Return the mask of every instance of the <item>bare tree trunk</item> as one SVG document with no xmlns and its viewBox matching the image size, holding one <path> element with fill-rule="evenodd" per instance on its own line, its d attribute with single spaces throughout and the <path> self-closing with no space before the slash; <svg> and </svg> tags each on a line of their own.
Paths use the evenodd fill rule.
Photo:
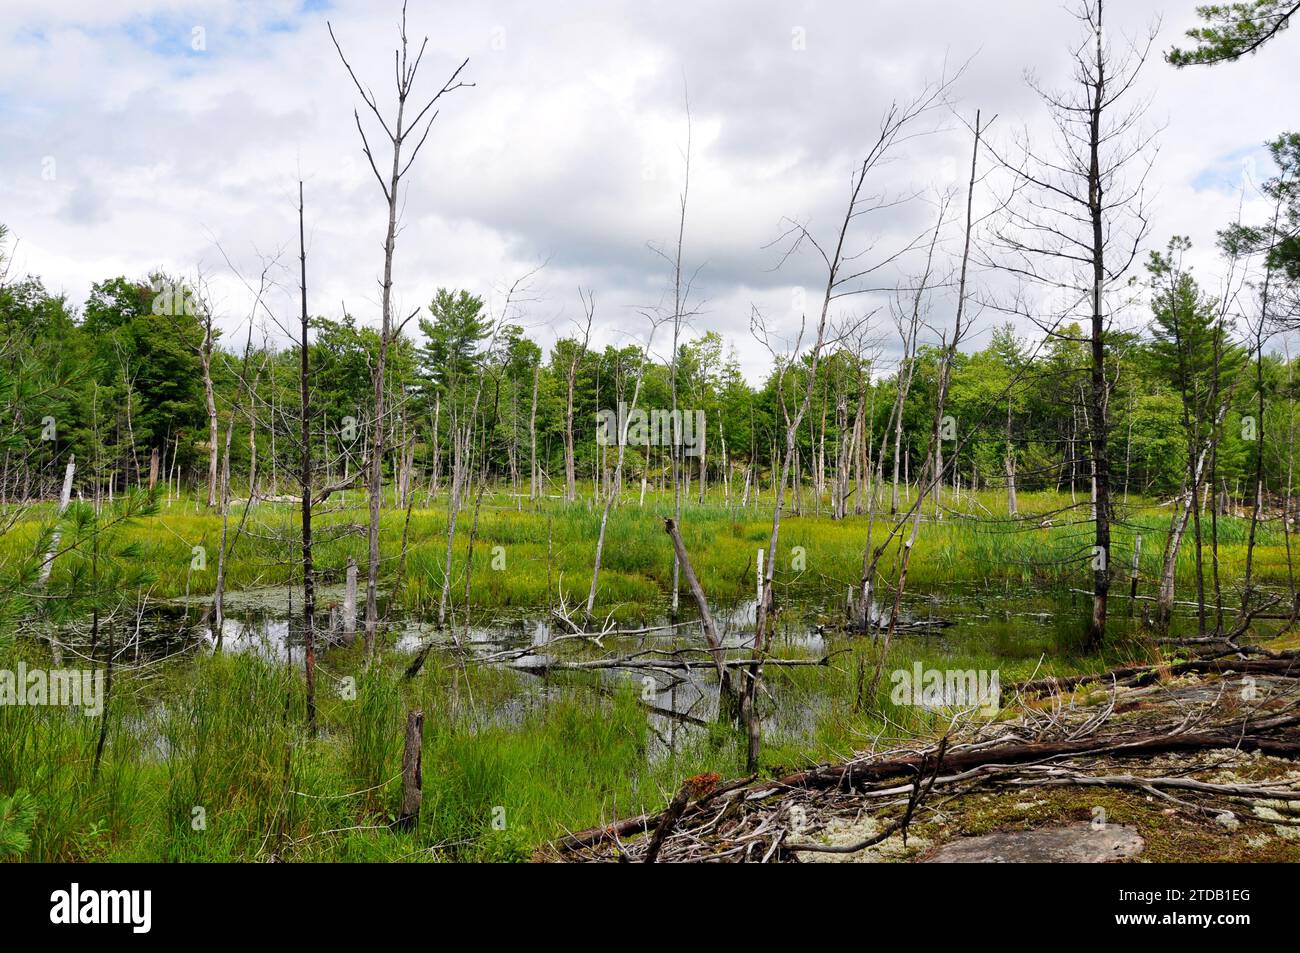
<svg viewBox="0 0 1300 953">
<path fill-rule="evenodd" d="M 684 157 L 684 174 L 683 187 L 679 197 L 679 211 L 678 232 L 673 263 L 673 329 L 670 377 L 671 420 L 673 429 L 670 450 L 674 499 L 674 518 L 676 525 L 681 525 L 682 471 L 682 444 L 680 431 L 678 374 L 680 361 L 680 336 L 689 286 L 683 281 L 683 261 L 684 233 L 690 186 L 692 125 L 688 98 L 686 104 L 687 136 Z M 676 552 L 674 553 L 672 572 L 671 613 L 673 621 L 677 619 L 679 609 L 680 567 Z"/>
<path fill-rule="evenodd" d="M 540 362 L 534 369 L 531 408 L 529 422 L 530 448 L 530 500 L 537 500 L 541 494 L 537 456 L 537 442 L 536 419 L 541 367 Z"/>
<path fill-rule="evenodd" d="M 374 97 L 356 77 L 329 25 L 331 39 L 360 96 L 378 120 L 391 145 L 391 167 L 387 183 L 380 174 L 356 110 L 354 116 L 365 154 L 386 199 L 388 215 L 384 247 L 384 265 L 381 292 L 381 324 L 378 354 L 372 372 L 374 399 L 374 417 L 369 457 L 368 491 L 369 503 L 367 588 L 366 593 L 365 648 L 367 661 L 373 660 L 378 625 L 377 588 L 380 563 L 379 538 L 384 453 L 386 432 L 385 397 L 387 354 L 393 338 L 401 329 L 394 329 L 392 307 L 392 276 L 397 226 L 400 183 L 424 144 L 437 111 L 429 112 L 444 94 L 466 85 L 457 79 L 469 60 L 463 61 L 441 88 L 418 112 L 408 128 L 406 124 L 406 106 L 428 41 L 426 37 L 414 59 L 408 65 L 408 44 L 406 32 L 406 10 L 404 4 L 400 25 L 400 48 L 393 53 L 397 105 L 396 118 L 391 128 L 384 119 Z M 428 122 L 406 162 L 402 164 L 402 150 L 406 137 L 420 126 L 427 114 Z"/>
<path fill-rule="evenodd" d="M 436 495 L 440 481 L 441 471 L 441 449 L 440 426 L 441 402 L 441 391 L 435 394 L 435 406 L 432 424 L 432 438 L 433 450 L 431 488 L 431 495 Z"/>
<path fill-rule="evenodd" d="M 566 502 L 576 502 L 575 440 L 573 426 L 576 377 L 579 364 L 585 355 L 590 341 L 590 335 L 594 310 L 594 297 L 590 298 L 584 296 L 583 301 L 586 318 L 585 328 L 581 345 L 573 355 L 566 370 L 566 407 L 564 439 L 566 486 Z"/>
<path fill-rule="evenodd" d="M 592 578 L 585 610 L 585 621 L 590 624 L 597 590 L 609 515 L 618 495 L 618 489 L 621 485 L 627 440 L 627 432 L 631 416 L 636 410 L 644 376 L 644 371 L 655 328 L 653 324 L 639 365 L 630 408 L 624 419 L 618 422 L 616 431 L 618 443 L 613 491 L 606 492 L 594 557 Z"/>
<path fill-rule="evenodd" d="M 1255 329 L 1254 348 L 1256 373 L 1255 377 L 1257 423 L 1256 421 L 1253 483 L 1254 490 L 1243 579 L 1242 601 L 1238 621 L 1246 620 L 1249 603 L 1253 593 L 1253 577 L 1254 551 L 1264 492 L 1264 440 L 1265 388 L 1263 365 L 1269 315 L 1272 275 L 1272 268 L 1266 255 L 1266 268 L 1261 293 L 1261 309 Z M 1270 256 L 1277 231 L 1282 204 L 1280 195 L 1275 207 L 1271 229 Z"/>
<path fill-rule="evenodd" d="M 665 529 L 672 541 L 676 553 L 681 564 L 685 580 L 700 613 L 702 627 L 719 679 L 720 690 L 723 696 L 729 696 L 733 691 L 726 665 L 723 644 L 710 610 L 705 594 L 695 574 L 679 531 L 674 521 L 669 518 L 664 518 Z M 724 705 L 720 704 L 720 716 Z"/>
<path fill-rule="evenodd" d="M 1094 94 L 1089 124 L 1089 216 L 1091 221 L 1093 282 L 1092 295 L 1090 390 L 1090 433 L 1092 464 L 1095 487 L 1095 555 L 1101 558 L 1099 565 L 1094 559 L 1094 602 L 1089 637 L 1091 647 L 1098 648 L 1104 643 L 1110 582 L 1109 561 L 1111 544 L 1110 521 L 1111 513 L 1107 402 L 1108 388 L 1105 376 L 1105 333 L 1106 317 L 1103 305 L 1103 291 L 1106 280 L 1106 241 L 1103 209 L 1105 185 L 1100 164 L 1100 151 L 1102 139 L 1101 116 L 1107 90 L 1101 26 L 1101 5 L 1099 1 L 1096 35 L 1096 72 L 1094 78 Z"/>
<path fill-rule="evenodd" d="M 706 426 L 706 418 L 702 415 L 700 419 L 698 466 L 698 501 L 701 506 L 705 503 L 706 489 L 706 461 L 707 455 Z"/>
<path fill-rule="evenodd" d="M 731 476 L 725 436 L 722 423 L 722 410 L 718 408 L 718 435 L 720 448 L 724 499 L 724 506 L 729 508 L 731 497 Z"/>
<path fill-rule="evenodd" d="M 342 636 L 345 644 L 350 645 L 355 640 L 357 613 L 357 589 L 358 569 L 356 561 L 353 557 L 349 556 L 346 569 L 343 614 Z"/>
<path fill-rule="evenodd" d="M 207 505 L 211 507 L 216 504 L 217 494 L 219 441 L 218 414 L 211 371 L 213 341 L 212 320 L 210 309 L 205 309 L 205 334 L 200 354 L 206 407 L 208 420 L 208 444 L 209 448 Z"/>
<path fill-rule="evenodd" d="M 224 629 L 224 598 L 227 563 L 227 541 L 229 522 L 229 498 L 230 454 L 233 435 L 234 421 L 233 416 L 228 424 L 222 463 L 219 499 L 221 514 L 221 528 L 213 606 L 212 634 L 218 646 L 222 644 Z"/>
<path fill-rule="evenodd" d="M 1011 517 L 1016 517 L 1018 513 L 1018 507 L 1016 491 L 1016 471 L 1013 444 L 1011 403 L 1008 399 L 1007 414 L 1006 437 L 1007 444 L 1005 458 L 1005 467 L 1007 484 L 1008 512 Z"/>
<path fill-rule="evenodd" d="M 70 455 L 66 467 L 57 514 L 60 518 L 65 513 L 70 502 L 70 497 L 75 471 L 75 455 Z M 57 555 L 61 536 L 60 531 L 56 528 L 51 536 L 50 546 L 42 565 L 39 580 L 40 587 L 44 588 L 51 574 L 53 561 Z"/>
<path fill-rule="evenodd" d="M 308 727 L 313 736 L 316 732 L 315 667 L 315 600 L 312 528 L 313 485 L 312 432 L 312 411 L 310 391 L 309 322 L 307 303 L 303 185 L 299 181 L 300 278 L 301 305 L 300 322 L 300 461 L 302 565 L 303 569 L 303 627 Z"/>
</svg>

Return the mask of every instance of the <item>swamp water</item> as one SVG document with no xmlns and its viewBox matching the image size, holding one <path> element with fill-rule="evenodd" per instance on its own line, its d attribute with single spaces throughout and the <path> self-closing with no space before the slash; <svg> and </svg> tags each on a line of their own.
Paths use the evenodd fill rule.
<svg viewBox="0 0 1300 953">
<path fill-rule="evenodd" d="M 480 724 L 510 728 L 553 701 L 580 693 L 608 696 L 629 682 L 643 708 L 652 737 L 647 756 L 655 760 L 709 734 L 717 715 L 717 685 L 698 622 L 689 617 L 673 626 L 664 617 L 621 626 L 633 633 L 577 636 L 564 624 L 538 615 L 488 619 L 441 629 L 427 619 L 387 609 L 381 602 L 381 634 L 387 654 L 404 666 L 427 645 L 440 659 L 471 667 L 493 667 L 509 681 L 478 714 Z M 940 591 L 909 593 L 881 678 L 887 694 L 892 673 L 916 669 L 992 673 L 1002 686 L 1049 671 L 1086 670 L 1100 664 L 1079 654 L 1080 626 L 1090 607 L 1086 595 L 949 586 Z M 786 606 L 778 613 L 769 655 L 782 660 L 826 660 L 826 665 L 766 666 L 763 686 L 764 744 L 814 750 L 821 723 L 855 708 L 864 675 L 869 682 L 882 634 L 844 631 L 844 606 L 806 603 Z M 155 605 L 114 633 L 116 664 L 127 666 L 153 662 L 179 667 L 197 653 L 252 653 L 276 664 L 302 666 L 301 589 L 278 587 L 227 593 L 220 637 L 212 631 L 210 596 Z M 331 655 L 342 650 L 339 633 L 329 633 L 331 608 L 342 604 L 342 586 L 318 588 L 317 612 L 319 692 L 332 690 Z M 755 603 L 751 601 L 714 610 L 725 646 L 740 658 L 752 640 Z M 1110 640 L 1122 651 L 1140 637 L 1141 621 L 1127 615 L 1127 600 L 1115 602 Z M 605 660 L 633 656 L 648 667 L 597 667 Z M 1194 634 L 1195 618 L 1184 614 L 1175 621 L 1175 634 Z M 655 668 L 654 662 L 691 663 L 685 668 Z M 887 616 L 888 608 L 875 607 L 874 617 Z"/>
</svg>

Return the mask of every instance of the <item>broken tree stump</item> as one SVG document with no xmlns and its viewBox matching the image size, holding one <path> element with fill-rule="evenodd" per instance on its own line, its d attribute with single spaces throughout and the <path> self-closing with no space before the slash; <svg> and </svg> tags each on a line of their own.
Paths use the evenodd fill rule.
<svg viewBox="0 0 1300 953">
<path fill-rule="evenodd" d="M 345 593 L 343 606 L 342 637 L 344 644 L 351 645 L 355 639 L 356 631 L 357 605 L 357 564 L 355 558 L 349 557 L 347 564 Z"/>
<path fill-rule="evenodd" d="M 414 830 L 418 825 L 419 816 L 422 800 L 422 772 L 423 710 L 415 710 L 408 713 L 402 765 L 403 796 L 401 810 L 396 823 L 397 829 L 404 831 Z"/>
</svg>

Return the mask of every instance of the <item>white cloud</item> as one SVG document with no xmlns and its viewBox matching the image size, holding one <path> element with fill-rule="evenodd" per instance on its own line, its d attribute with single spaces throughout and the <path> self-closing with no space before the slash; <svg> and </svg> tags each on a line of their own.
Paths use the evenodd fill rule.
<svg viewBox="0 0 1300 953">
<path fill-rule="evenodd" d="M 427 301 L 440 284 L 488 293 L 549 258 L 527 321 L 543 345 L 569 330 L 580 285 L 597 291 L 602 340 L 626 341 L 638 309 L 658 304 L 670 275 L 646 243 L 670 243 L 675 233 L 685 131 L 682 87 L 688 86 L 693 119 L 692 178 L 685 247 L 689 267 L 700 266 L 698 331 L 717 328 L 733 339 L 749 371 L 761 369 L 767 356 L 747 332 L 752 303 L 779 318 L 795 285 L 817 286 L 819 275 L 809 256 L 772 272 L 782 216 L 834 228 L 854 161 L 891 98 L 905 98 L 944 68 L 974 57 L 956 90 L 962 110 L 1000 114 L 999 125 L 1043 129 L 1044 111 L 1022 81 L 1028 67 L 1049 81 L 1063 75 L 1075 21 L 1064 8 L 1034 0 L 1005 0 L 994 6 L 931 0 L 820 3 L 786 2 L 650 5 L 629 0 L 548 5 L 519 2 L 412 5 L 410 33 L 431 38 L 421 71 L 430 91 L 467 55 L 473 87 L 449 96 L 407 184 L 396 268 L 398 297 L 407 310 Z M 223 272 L 214 239 L 250 271 L 256 249 L 294 254 L 296 178 L 306 179 L 312 310 L 336 316 L 345 305 L 364 321 L 376 321 L 385 209 L 352 122 L 357 98 L 324 29 L 328 16 L 358 72 L 390 109 L 397 2 L 310 3 L 131 0 L 124 2 L 5 0 L 0 45 L 0 216 L 22 240 L 19 265 L 80 302 L 95 279 L 150 270 Z M 1239 64 L 1176 72 L 1156 57 L 1146 67 L 1152 122 L 1167 123 L 1155 171 L 1154 244 L 1177 232 L 1193 238 L 1202 274 L 1214 275 L 1213 234 L 1236 214 L 1237 196 L 1206 182 L 1283 128 L 1273 101 L 1293 73 L 1294 37 L 1284 35 L 1258 56 Z M 964 167 L 965 137 L 950 130 L 911 142 L 884 174 L 883 189 L 924 187 Z M 1192 3 L 1135 0 L 1113 14 L 1135 32 L 1168 8 L 1158 48 L 1168 48 L 1193 21 Z M 930 212 L 922 204 L 880 218 L 882 249 L 910 235 Z M 230 331 L 244 317 L 232 304 Z"/>
</svg>

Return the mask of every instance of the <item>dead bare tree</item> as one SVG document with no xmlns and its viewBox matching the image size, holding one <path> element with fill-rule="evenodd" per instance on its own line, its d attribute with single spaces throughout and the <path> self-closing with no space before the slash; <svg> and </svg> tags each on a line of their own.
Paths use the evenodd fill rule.
<svg viewBox="0 0 1300 953">
<path fill-rule="evenodd" d="M 240 393 L 247 393 L 247 406 L 245 410 L 249 425 L 250 459 L 248 478 L 249 491 L 234 536 L 230 539 L 230 455 L 235 422 L 242 409 L 238 400 L 232 408 L 226 436 L 222 463 L 220 493 L 221 528 L 212 614 L 212 632 L 217 646 L 222 644 L 224 624 L 224 601 L 228 562 L 235 545 L 244 532 L 251 507 L 256 497 L 257 461 L 256 451 L 257 391 L 256 381 L 251 373 L 253 331 L 258 312 L 265 308 L 265 299 L 272 285 L 271 272 L 279 267 L 278 255 L 263 256 L 257 287 L 245 279 L 218 243 L 218 248 L 229 265 L 251 296 L 248 317 L 248 330 L 241 365 L 234 373 L 242 386 Z"/>
<path fill-rule="evenodd" d="M 208 492 L 207 506 L 211 507 L 216 504 L 218 472 L 218 416 L 212 372 L 212 366 L 215 344 L 212 308 L 210 302 L 205 301 L 199 316 L 203 333 L 201 341 L 195 347 L 201 363 L 209 435 Z"/>
<path fill-rule="evenodd" d="M 585 610 L 585 622 L 590 624 L 594 607 L 610 511 L 617 501 L 621 490 L 624 465 L 630 422 L 637 409 L 651 346 L 658 323 L 653 316 L 648 316 L 650 327 L 645 346 L 641 349 L 631 402 L 626 415 L 621 414 L 622 407 L 615 414 L 615 437 L 617 441 L 616 464 L 612 483 L 606 490 L 593 563 L 592 578 Z M 590 306 L 589 317 L 594 311 L 594 297 L 589 297 Z M 680 563 L 680 558 L 675 551 L 675 559 Z"/>
<path fill-rule="evenodd" d="M 899 622 L 902 596 L 905 591 L 910 560 L 918 535 L 923 501 L 932 487 L 936 492 L 943 480 L 942 444 L 946 437 L 946 405 L 953 367 L 959 346 L 969 327 L 967 313 L 969 270 L 975 224 L 974 210 L 974 194 L 978 179 L 978 165 L 983 127 L 980 114 L 977 110 L 973 130 L 973 141 L 966 199 L 964 232 L 958 279 L 954 323 L 950 333 L 943 332 L 944 347 L 938 373 L 939 377 L 928 452 L 925 465 L 910 512 L 897 522 L 886 538 L 873 550 L 868 542 L 869 557 L 864 557 L 864 601 L 869 595 L 878 562 L 886 547 L 910 514 L 911 527 L 903 544 L 893 602 L 886 633 L 878 655 L 868 695 L 874 699 L 889 653 L 890 644 Z M 942 227 L 950 195 L 946 194 L 940 198 L 939 224 L 935 231 Z M 936 516 L 940 510 L 936 499 Z"/>
<path fill-rule="evenodd" d="M 787 243 L 782 262 L 808 244 L 826 267 L 827 276 L 811 346 L 803 353 L 803 323 L 788 356 L 779 360 L 776 387 L 784 420 L 784 443 L 776 485 L 773 518 L 760 582 L 752 658 L 742 690 L 741 707 L 748 735 L 747 758 L 750 770 L 755 770 L 759 758 L 760 726 L 756 703 L 773 602 L 773 582 L 785 490 L 790 477 L 799 429 L 812 401 L 823 351 L 831 339 L 831 309 L 844 299 L 885 289 L 874 286 L 873 277 L 922 244 L 924 234 L 871 261 L 864 261 L 865 252 L 850 249 L 851 230 L 873 212 L 897 205 L 900 200 L 867 191 L 867 182 L 896 147 L 909 138 L 916 123 L 940 105 L 956 76 L 928 84 L 912 101 L 891 104 L 851 178 L 848 201 L 834 237 L 834 245 L 823 246 L 805 225 L 792 221 L 777 241 Z M 805 380 L 796 405 L 792 408 L 787 404 L 785 379 L 801 355 Z M 752 331 L 774 356 L 778 356 L 761 315 L 756 308 L 750 322 Z"/>
<path fill-rule="evenodd" d="M 301 550 L 303 581 L 304 658 L 305 662 L 308 724 L 312 734 L 316 732 L 315 675 L 315 585 L 312 538 L 313 481 L 312 436 L 312 416 L 310 382 L 309 320 L 307 298 L 303 186 L 300 179 L 298 204 L 300 259 L 300 374 L 299 379 L 300 401 L 300 424 Z"/>
<path fill-rule="evenodd" d="M 373 657 L 378 620 L 377 589 L 380 562 L 379 537 L 386 421 L 385 416 L 385 374 L 388 350 L 401 328 L 394 328 L 392 298 L 392 273 L 398 222 L 399 191 L 402 180 L 422 149 L 438 112 L 434 107 L 446 94 L 473 84 L 460 81 L 459 77 L 468 63 L 468 57 L 457 66 L 438 91 L 419 108 L 413 120 L 407 121 L 407 102 L 413 91 L 419 68 L 428 43 L 426 36 L 413 59 L 408 57 L 409 47 L 406 29 L 406 6 L 403 2 L 399 31 L 399 46 L 394 52 L 394 74 L 397 106 L 394 120 L 391 126 L 380 109 L 375 96 L 356 76 L 329 24 L 329 32 L 338 54 L 363 101 L 378 122 L 391 146 L 391 167 L 387 180 L 380 174 L 358 111 L 354 108 L 354 118 L 363 149 L 386 201 L 388 214 L 384 246 L 384 264 L 381 288 L 381 323 L 379 349 L 372 371 L 374 398 L 374 416 L 370 447 L 368 483 L 369 509 L 365 637 L 367 659 Z M 403 162 L 403 147 L 411 134 L 419 134 L 408 158 Z"/>
<path fill-rule="evenodd" d="M 903 410 L 915 376 L 920 331 L 923 321 L 927 293 L 932 285 L 935 249 L 944 226 L 949 199 L 942 197 L 937 220 L 928 245 L 924 268 L 914 286 L 910 306 L 905 310 L 900 307 L 894 315 L 902 346 L 896 378 L 895 409 L 893 413 L 894 437 L 892 494 L 890 514 L 897 514 L 900 504 L 899 487 L 900 467 L 902 456 Z"/>
<path fill-rule="evenodd" d="M 534 368 L 531 406 L 529 418 L 530 468 L 529 497 L 531 501 L 536 501 L 541 494 L 540 474 L 537 456 L 537 428 L 536 424 L 541 371 L 541 363 L 540 358 Z"/>
<path fill-rule="evenodd" d="M 1255 367 L 1255 423 L 1252 484 L 1252 504 L 1242 588 L 1242 599 L 1238 617 L 1238 625 L 1248 618 L 1250 600 L 1254 594 L 1253 569 L 1258 527 L 1264 502 L 1265 478 L 1264 464 L 1266 387 L 1263 368 L 1265 345 L 1277 327 L 1278 317 L 1274 312 L 1279 277 L 1275 272 L 1273 253 L 1278 237 L 1284 197 L 1289 184 L 1284 175 L 1282 187 L 1276 189 L 1271 225 L 1268 229 L 1268 242 L 1264 256 L 1264 273 L 1258 292 L 1258 311 L 1248 321 L 1251 339 L 1250 348 Z"/>
<path fill-rule="evenodd" d="M 207 506 L 212 507 L 217 504 L 218 490 L 218 470 L 220 453 L 218 409 L 212 371 L 214 358 L 217 353 L 213 311 L 214 307 L 202 269 L 197 272 L 192 288 L 183 281 L 170 283 L 165 278 L 159 299 L 163 312 L 170 320 L 178 336 L 199 359 L 208 427 L 208 449 Z M 177 319 L 192 315 L 197 319 L 200 334 L 197 341 L 192 338 L 190 329 Z M 130 380 L 123 380 L 129 397 Z"/>
<path fill-rule="evenodd" d="M 1107 338 L 1113 319 L 1108 293 L 1121 288 L 1147 234 L 1147 211 L 1144 188 L 1154 134 L 1141 128 L 1147 102 L 1139 97 L 1135 85 L 1154 41 L 1155 31 L 1118 54 L 1106 40 L 1103 0 L 1081 0 L 1074 14 L 1082 25 L 1083 40 L 1072 49 L 1073 77 L 1065 91 L 1049 91 L 1030 77 L 1030 84 L 1048 108 L 1055 131 L 1053 152 L 1038 153 L 1024 137 L 1017 143 L 1014 159 L 996 149 L 990 150 L 1011 176 L 1013 194 L 1005 204 L 1008 220 L 997 229 L 992 244 L 1001 252 L 1001 268 L 1064 296 L 1058 314 L 1081 313 L 1089 323 L 1090 362 L 1085 403 L 1092 472 L 1095 478 L 1093 572 L 1093 608 L 1087 634 L 1093 649 L 1104 641 L 1110 581 L 1112 503 L 1108 432 Z M 1067 337 L 1039 314 L 1032 317 L 1047 334 Z M 1135 182 L 1129 170 L 1141 165 Z"/>
<path fill-rule="evenodd" d="M 588 350 L 594 312 L 594 298 L 580 287 L 579 292 L 585 316 L 581 342 L 575 347 L 565 368 L 566 382 L 566 403 L 564 441 L 566 488 L 566 502 L 575 502 L 576 496 L 575 445 L 573 424 L 577 371 Z"/>
<path fill-rule="evenodd" d="M 689 95 L 684 92 L 686 120 L 686 141 L 683 153 L 683 183 L 679 198 L 678 228 L 673 253 L 652 245 L 652 249 L 671 264 L 673 277 L 672 348 L 669 367 L 671 439 L 669 450 L 674 498 L 674 522 L 680 527 L 683 472 L 679 399 L 679 364 L 682 331 L 686 320 L 690 315 L 686 310 L 694 278 L 684 278 L 683 259 L 685 227 L 690 185 L 691 155 L 691 120 Z M 674 552 L 671 600 L 672 618 L 676 619 L 679 610 L 680 588 L 680 561 Z"/>
</svg>

